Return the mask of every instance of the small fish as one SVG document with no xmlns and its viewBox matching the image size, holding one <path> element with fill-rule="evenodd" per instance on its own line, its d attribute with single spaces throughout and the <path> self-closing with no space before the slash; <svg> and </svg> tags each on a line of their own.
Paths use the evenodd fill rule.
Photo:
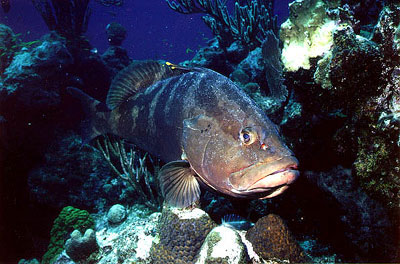
<svg viewBox="0 0 400 264">
<path fill-rule="evenodd" d="M 231 227 L 238 230 L 247 230 L 254 226 L 254 223 L 253 223 L 238 215 L 234 214 L 227 214 L 229 215 L 226 215 L 221 219 L 221 223 L 222 225 Z"/>
<path fill-rule="evenodd" d="M 155 61 L 146 61 L 138 63 L 134 63 L 119 72 L 112 82 L 106 101 L 109 111 L 98 111 L 101 103 L 75 88 L 68 88 L 69 93 L 80 99 L 88 114 L 87 127 L 84 134 L 88 140 L 101 134 L 112 133 L 133 143 L 142 149 L 168 163 L 161 168 L 159 175 L 161 189 L 167 204 L 177 207 L 188 207 L 200 199 L 200 183 L 216 192 L 235 197 L 258 199 L 270 198 L 280 194 L 288 188 L 298 176 L 298 161 L 280 138 L 277 126 L 272 123 L 265 114 L 241 89 L 225 76 L 205 68 L 189 68 L 177 65 Z"/>
<path fill-rule="evenodd" d="M 191 53 L 195 52 L 191 49 L 189 48 L 188 48 L 186 50 L 186 54 Z"/>
</svg>

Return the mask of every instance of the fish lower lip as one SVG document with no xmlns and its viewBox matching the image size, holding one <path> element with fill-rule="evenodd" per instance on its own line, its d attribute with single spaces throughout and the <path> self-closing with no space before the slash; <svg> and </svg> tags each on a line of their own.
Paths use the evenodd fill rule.
<svg viewBox="0 0 400 264">
<path fill-rule="evenodd" d="M 280 188 L 288 185 L 294 182 L 297 178 L 299 174 L 298 170 L 293 169 L 296 167 L 286 167 L 286 168 L 276 171 L 262 178 L 256 182 L 248 188 L 248 191 L 255 192 L 275 191 Z"/>
</svg>

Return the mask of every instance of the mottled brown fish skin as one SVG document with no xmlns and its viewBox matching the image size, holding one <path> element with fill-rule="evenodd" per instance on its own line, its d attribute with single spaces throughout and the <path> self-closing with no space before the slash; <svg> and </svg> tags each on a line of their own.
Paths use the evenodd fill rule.
<svg viewBox="0 0 400 264">
<path fill-rule="evenodd" d="M 192 168 L 203 182 L 213 189 L 232 196 L 266 198 L 272 197 L 280 193 L 297 178 L 297 161 L 293 154 L 281 140 L 276 127 L 256 104 L 239 88 L 227 78 L 213 71 L 205 69 L 199 69 L 160 81 L 135 95 L 112 111 L 108 122 L 109 126 L 108 131 L 127 139 L 143 149 L 167 162 L 181 159 L 183 153 Z M 244 137 L 248 130 L 254 142 L 250 144 L 245 144 Z"/>
</svg>

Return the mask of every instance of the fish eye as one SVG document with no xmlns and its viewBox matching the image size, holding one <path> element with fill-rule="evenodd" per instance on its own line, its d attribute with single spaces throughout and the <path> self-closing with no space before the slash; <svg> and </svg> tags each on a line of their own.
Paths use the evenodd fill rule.
<svg viewBox="0 0 400 264">
<path fill-rule="evenodd" d="M 256 141 L 257 139 L 257 133 L 252 128 L 248 127 L 246 128 L 245 128 L 241 131 L 240 136 L 241 141 L 246 145 L 250 145 Z"/>
</svg>

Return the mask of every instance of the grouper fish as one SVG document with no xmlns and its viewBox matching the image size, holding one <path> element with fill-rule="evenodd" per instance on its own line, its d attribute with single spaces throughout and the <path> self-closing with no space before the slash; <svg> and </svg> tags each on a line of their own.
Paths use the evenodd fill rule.
<svg viewBox="0 0 400 264">
<path fill-rule="evenodd" d="M 109 111 L 102 110 L 101 103 L 75 88 L 69 88 L 69 92 L 79 98 L 86 107 L 89 114 L 89 129 L 86 134 L 89 139 L 105 133 L 112 133 L 129 141 L 144 150 L 166 162 L 159 172 L 159 180 L 166 203 L 178 207 L 188 207 L 200 199 L 200 183 L 228 196 L 256 199 L 270 198 L 280 194 L 298 177 L 298 161 L 281 139 L 276 125 L 272 123 L 262 110 L 236 85 L 226 77 L 214 71 L 204 68 L 191 68 L 155 61 L 145 61 L 140 63 L 132 64 L 119 72 L 112 82 L 106 101 Z"/>
</svg>

